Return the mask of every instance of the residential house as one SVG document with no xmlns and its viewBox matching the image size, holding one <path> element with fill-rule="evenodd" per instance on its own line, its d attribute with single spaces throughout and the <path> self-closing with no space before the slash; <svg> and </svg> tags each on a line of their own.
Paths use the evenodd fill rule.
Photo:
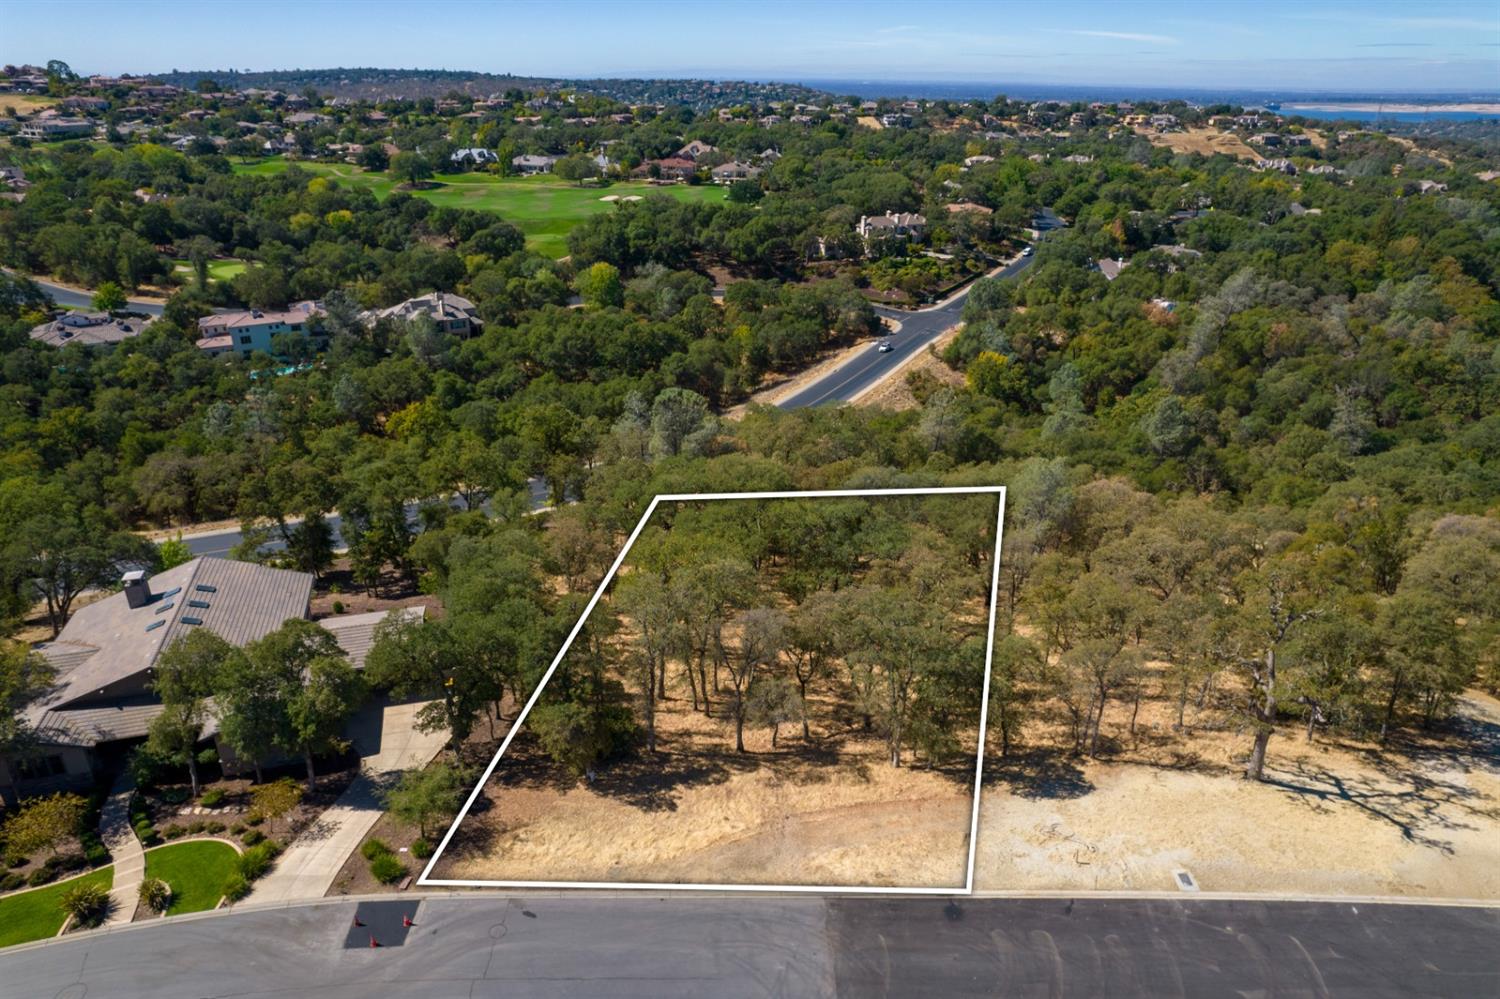
<svg viewBox="0 0 1500 999">
<path fill-rule="evenodd" d="M 995 162 L 996 157 L 988 155 L 980 154 L 967 157 L 963 161 L 965 169 L 978 165 L 986 164 Z"/>
<path fill-rule="evenodd" d="M 197 346 L 211 356 L 234 351 L 246 356 L 255 352 L 273 353 L 273 337 L 284 334 L 312 336 L 315 318 L 322 314 L 321 304 L 313 301 L 301 301 L 279 311 L 244 310 L 210 315 L 198 319 L 199 335 Z"/>
<path fill-rule="evenodd" d="M 1261 172 L 1277 172 L 1294 175 L 1298 172 L 1297 167 L 1289 159 L 1283 158 L 1259 159 L 1254 165 L 1255 170 Z"/>
<path fill-rule="evenodd" d="M 138 335 L 153 320 L 130 317 L 116 318 L 107 313 L 86 311 L 69 311 L 56 318 L 31 328 L 29 335 L 32 340 L 55 347 L 61 347 L 71 343 L 78 343 L 87 346 L 111 346 Z"/>
<path fill-rule="evenodd" d="M 1249 137 L 1248 142 L 1252 144 L 1259 145 L 1266 147 L 1274 147 L 1282 145 L 1283 141 L 1282 136 L 1276 133 L 1259 133 Z"/>
<path fill-rule="evenodd" d="M 102 112 L 108 108 L 109 102 L 106 98 L 86 96 L 74 96 L 63 99 L 60 106 L 67 111 L 86 114 Z"/>
<path fill-rule="evenodd" d="M 921 214 L 889 211 L 881 215 L 873 216 L 862 216 L 856 227 L 856 233 L 864 240 L 867 251 L 873 248 L 875 244 L 894 239 L 921 239 L 927 229 L 927 218 Z"/>
<path fill-rule="evenodd" d="M 694 160 L 678 157 L 668 157 L 650 162 L 657 167 L 659 177 L 666 180 L 686 181 L 698 171 L 698 165 Z"/>
<path fill-rule="evenodd" d="M 219 558 L 201 557 L 152 577 L 140 570 L 125 574 L 123 590 L 77 610 L 57 638 L 36 647 L 57 673 L 52 689 L 23 711 L 23 718 L 37 739 L 36 751 L 25 756 L 0 756 L 0 797 L 7 801 L 89 784 L 106 765 L 143 740 L 162 706 L 151 688 L 153 670 L 163 651 L 180 637 L 196 629 L 208 629 L 235 646 L 243 646 L 274 631 L 289 619 L 308 617 L 312 575 Z M 327 627 L 357 667 L 361 667 L 384 612 L 330 620 Z M 211 713 L 204 737 L 215 736 L 218 726 Z M 390 612 L 413 616 L 423 613 L 419 607 Z"/>
<path fill-rule="evenodd" d="M 450 162 L 457 166 L 468 168 L 481 166 L 500 162 L 494 150 L 480 147 L 470 147 L 455 150 L 450 156 Z"/>
<path fill-rule="evenodd" d="M 38 141 L 51 141 L 88 136 L 94 134 L 95 126 L 93 122 L 83 119 L 65 118 L 61 117 L 39 118 L 21 124 L 19 134 L 23 137 Z"/>
<path fill-rule="evenodd" d="M 521 174 L 526 175 L 542 174 L 551 172 L 557 160 L 557 157 L 543 155 L 526 154 L 513 157 L 511 162 L 512 168 Z"/>
<path fill-rule="evenodd" d="M 692 140 L 674 154 L 676 158 L 685 160 L 696 161 L 706 154 L 717 152 L 716 148 L 700 140 Z"/>
<path fill-rule="evenodd" d="M 443 292 L 434 292 L 429 294 L 409 299 L 394 306 L 366 313 L 366 319 L 372 322 L 379 318 L 409 320 L 424 316 L 431 319 L 439 330 L 466 338 L 476 332 L 483 323 L 473 302 L 455 294 Z"/>
<path fill-rule="evenodd" d="M 1106 259 L 1094 261 L 1094 267 L 1109 281 L 1115 280 L 1123 270 L 1129 265 L 1129 261 L 1122 258 L 1116 259 Z"/>
<path fill-rule="evenodd" d="M 728 184 L 742 180 L 751 180 L 757 178 L 763 172 L 760 167 L 739 161 L 732 161 L 713 168 L 711 172 L 713 183 L 718 184 Z"/>
</svg>

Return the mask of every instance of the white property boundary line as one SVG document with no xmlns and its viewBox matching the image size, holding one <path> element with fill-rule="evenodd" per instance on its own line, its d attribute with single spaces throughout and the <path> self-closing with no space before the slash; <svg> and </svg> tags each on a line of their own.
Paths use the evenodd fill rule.
<svg viewBox="0 0 1500 999">
<path fill-rule="evenodd" d="M 998 596 L 998 575 L 1005 510 L 1006 486 L 957 486 L 877 489 L 669 494 L 656 494 L 534 690 L 416 882 L 418 886 L 485 888 L 553 888 L 671 890 L 737 892 L 790 892 L 943 895 L 972 895 Z M 433 879 L 430 875 L 548 683 L 659 504 L 718 500 L 844 498 L 941 495 L 990 494 L 998 497 L 984 671 L 965 880 L 963 887 L 830 886 L 687 883 L 546 881 Z"/>
</svg>

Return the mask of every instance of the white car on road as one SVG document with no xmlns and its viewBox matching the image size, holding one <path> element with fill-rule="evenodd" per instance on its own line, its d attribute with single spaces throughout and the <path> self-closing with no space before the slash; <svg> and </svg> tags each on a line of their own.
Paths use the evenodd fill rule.
<svg viewBox="0 0 1500 999">
<path fill-rule="evenodd" d="M 882 353 L 893 351 L 893 345 L 888 341 L 881 341 L 878 346 L 878 351 Z"/>
</svg>

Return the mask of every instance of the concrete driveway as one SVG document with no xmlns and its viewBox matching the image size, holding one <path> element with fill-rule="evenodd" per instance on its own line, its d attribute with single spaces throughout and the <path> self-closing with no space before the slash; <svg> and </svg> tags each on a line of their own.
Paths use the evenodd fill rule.
<svg viewBox="0 0 1500 999">
<path fill-rule="evenodd" d="M 246 903 L 286 902 L 323 898 L 348 857 L 355 851 L 383 811 L 379 793 L 401 771 L 425 765 L 435 757 L 446 741 L 443 733 L 421 733 L 414 728 L 415 715 L 425 702 L 400 704 L 376 704 L 365 709 L 351 721 L 352 739 L 361 757 L 361 771 L 346 791 L 288 846 L 270 873 L 256 883 Z"/>
</svg>

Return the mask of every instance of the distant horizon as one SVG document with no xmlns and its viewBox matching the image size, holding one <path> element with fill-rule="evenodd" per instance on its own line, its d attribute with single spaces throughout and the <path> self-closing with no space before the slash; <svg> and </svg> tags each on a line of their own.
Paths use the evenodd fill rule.
<svg viewBox="0 0 1500 999">
<path fill-rule="evenodd" d="M 587 74 L 534 73 L 431 66 L 329 65 L 301 67 L 243 68 L 134 69 L 106 72 L 85 67 L 71 66 L 82 78 L 95 75 L 146 78 L 166 76 L 200 76 L 317 73 L 345 70 L 369 70 L 418 73 L 435 72 L 567 81 L 686 80 L 800 86 L 841 96 L 858 93 L 858 88 L 877 88 L 884 91 L 878 96 L 941 99 L 899 89 L 974 91 L 963 99 L 990 99 L 1001 96 L 1025 98 L 1028 92 L 1043 94 L 1042 100 L 1070 90 L 1095 100 L 1102 94 L 1113 94 L 1115 99 L 1166 99 L 1208 95 L 1265 97 L 1286 100 L 1333 98 L 1344 100 L 1395 99 L 1470 101 L 1500 100 L 1500 84 L 1491 90 L 1402 88 L 1381 90 L 1256 87 L 1201 85 L 1170 85 L 1118 82 L 1074 83 L 989 79 L 962 75 L 919 77 L 835 76 L 755 74 L 732 75 L 697 73 Z M 25 64 L 43 66 L 47 60 L 24 60 Z"/>
<path fill-rule="evenodd" d="M 435 68 L 579 79 L 867 80 L 873 83 L 919 81 L 1097 88 L 1209 88 L 1283 92 L 1385 94 L 1500 92 L 1500 5 L 1462 0 L 1433 0 L 1420 6 L 1392 0 L 1365 0 L 1357 5 L 1335 0 L 1227 0 L 1210 4 L 1187 0 L 1062 0 L 1044 5 L 956 0 L 866 0 L 857 6 L 830 0 L 722 0 L 702 7 L 675 0 L 640 0 L 629 5 L 593 0 L 478 2 L 435 0 L 418 5 L 387 0 L 223 0 L 184 17 L 185 5 L 167 0 L 3 0 L 7 29 L 0 38 L 0 63 L 64 60 L 78 68 L 106 74 L 140 71 L 145 61 L 182 65 L 238 61 L 338 67 L 399 67 L 430 58 L 448 64 Z"/>
</svg>

